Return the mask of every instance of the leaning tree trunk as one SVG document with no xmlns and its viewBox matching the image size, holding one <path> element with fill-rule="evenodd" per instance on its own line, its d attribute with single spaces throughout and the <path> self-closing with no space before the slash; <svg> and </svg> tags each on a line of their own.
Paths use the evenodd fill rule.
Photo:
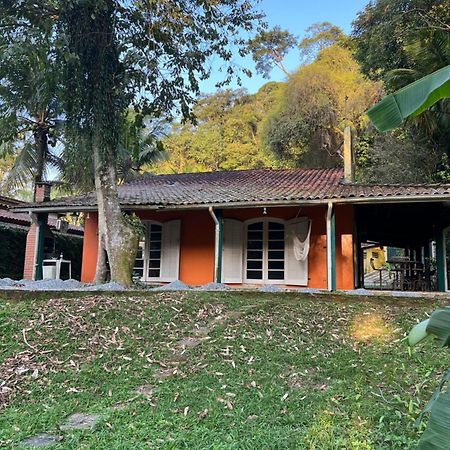
<svg viewBox="0 0 450 450">
<path fill-rule="evenodd" d="M 110 266 L 111 280 L 127 287 L 131 286 L 132 274 L 139 242 L 138 234 L 126 220 L 121 210 L 118 195 L 114 162 L 102 161 L 101 152 L 95 144 L 94 147 L 95 185 L 96 189 L 98 209 L 99 250 L 95 282 L 101 282 L 106 270 L 106 255 Z"/>
</svg>

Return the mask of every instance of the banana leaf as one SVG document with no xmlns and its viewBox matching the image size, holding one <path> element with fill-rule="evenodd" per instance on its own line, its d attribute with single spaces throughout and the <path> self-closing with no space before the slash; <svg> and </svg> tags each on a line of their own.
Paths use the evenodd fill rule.
<svg viewBox="0 0 450 450">
<path fill-rule="evenodd" d="M 385 132 L 400 126 L 408 117 L 414 117 L 420 114 L 440 100 L 446 98 L 450 98 L 450 65 L 449 65 L 420 79 L 385 97 L 368 111 L 368 116 L 372 122 L 379 131 Z"/>
<path fill-rule="evenodd" d="M 450 449 L 450 393 L 445 392 L 440 394 L 433 405 L 426 429 L 423 434 L 419 442 L 418 450 L 446 450 Z"/>
<path fill-rule="evenodd" d="M 450 393 L 448 389 L 448 383 L 450 380 L 450 369 L 445 372 L 441 381 L 430 400 L 418 418 L 415 424 L 419 424 L 423 419 L 424 415 L 429 415 L 427 426 L 419 442 L 418 450 L 450 450 Z M 450 346 L 450 308 L 448 307 L 434 311 L 428 319 L 416 325 L 409 334 L 408 339 L 410 345 L 414 345 L 421 341 L 429 335 L 434 335 L 442 346 Z"/>
</svg>

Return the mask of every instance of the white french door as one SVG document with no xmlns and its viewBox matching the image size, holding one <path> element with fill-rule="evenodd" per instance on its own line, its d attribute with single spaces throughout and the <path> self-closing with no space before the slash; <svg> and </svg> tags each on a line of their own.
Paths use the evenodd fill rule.
<svg viewBox="0 0 450 450">
<path fill-rule="evenodd" d="M 161 275 L 162 240 L 162 224 L 147 222 L 144 239 L 140 241 L 134 268 L 132 273 L 143 281 L 156 281 L 160 279 Z"/>
<path fill-rule="evenodd" d="M 282 220 L 268 218 L 251 222 L 246 225 L 244 278 L 245 282 L 254 283 L 268 283 L 272 284 L 283 283 L 285 279 L 285 226 Z"/>
</svg>

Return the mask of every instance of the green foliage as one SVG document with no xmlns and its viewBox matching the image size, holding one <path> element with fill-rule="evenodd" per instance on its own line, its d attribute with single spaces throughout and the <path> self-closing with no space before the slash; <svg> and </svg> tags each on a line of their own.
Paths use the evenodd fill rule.
<svg viewBox="0 0 450 450">
<path fill-rule="evenodd" d="M 387 131 L 399 126 L 409 117 L 416 117 L 431 107 L 437 102 L 445 98 L 450 98 L 450 65 L 420 79 L 385 97 L 382 101 L 371 108 L 368 112 L 369 117 L 379 131 Z"/>
<path fill-rule="evenodd" d="M 26 228 L 11 226 L 4 224 L 0 224 L 0 278 L 4 278 L 7 277 L 18 280 L 22 279 L 23 274 L 25 250 L 27 232 Z"/>
<path fill-rule="evenodd" d="M 345 126 L 350 124 L 359 131 L 365 127 L 365 110 L 372 105 L 378 94 L 378 84 L 366 80 L 361 73 L 358 64 L 354 59 L 350 50 L 339 45 L 333 45 L 322 50 L 312 64 L 302 67 L 290 77 L 285 87 L 280 107 L 272 113 L 268 120 L 264 135 L 265 144 L 280 158 L 301 166 L 318 167 L 334 166 L 339 164 L 338 154 L 343 140 L 342 133 Z"/>
<path fill-rule="evenodd" d="M 275 26 L 272 30 L 262 30 L 256 37 L 248 41 L 248 49 L 251 53 L 258 73 L 262 74 L 264 78 L 269 78 L 274 66 L 278 67 L 287 77 L 289 74 L 283 64 L 283 60 L 289 51 L 297 45 L 297 38 L 286 30 L 282 30 L 279 26 Z"/>
<path fill-rule="evenodd" d="M 0 10 L 0 20 L 2 24 L 2 32 L 0 36 L 0 158 L 14 158 L 14 162 L 2 184 L 2 189 L 9 191 L 25 186 L 31 181 L 44 179 L 50 170 L 61 172 L 62 162 L 56 145 L 61 133 L 57 99 L 58 93 L 58 71 L 53 54 L 48 53 L 54 38 L 43 29 L 36 31 L 31 27 L 23 28 L 15 26 L 13 12 L 6 6 Z"/>
<path fill-rule="evenodd" d="M 370 3 L 359 14 L 353 24 L 353 35 L 356 47 L 356 56 L 361 65 L 364 72 L 375 79 L 386 78 L 390 72 L 399 68 L 422 72 L 422 76 L 432 72 L 450 63 L 449 42 L 448 38 L 450 18 L 450 0 L 379 0 Z M 430 58 L 439 61 L 439 66 L 430 63 Z M 446 42 L 443 47 L 441 42 L 442 39 Z"/>
<path fill-rule="evenodd" d="M 422 436 L 419 443 L 419 450 L 446 450 L 450 441 L 450 429 L 448 425 L 450 418 L 450 393 L 448 390 L 448 383 L 450 379 L 450 368 L 443 376 L 436 390 L 416 422 L 420 423 L 425 414 L 430 414 L 427 427 Z M 431 315 L 430 318 L 414 326 L 410 332 L 408 338 L 410 345 L 415 345 L 423 340 L 430 335 L 434 335 L 437 339 L 442 347 L 450 347 L 450 307 L 434 311 Z"/>
<path fill-rule="evenodd" d="M 372 78 L 383 80 L 388 93 L 395 91 L 450 64 L 450 0 L 379 0 L 369 4 L 358 16 L 353 25 L 353 39 L 356 51 L 356 56 L 364 72 Z M 450 157 L 450 100 L 441 100 L 419 116 L 407 121 L 404 127 L 413 136 L 413 140 L 421 142 L 421 152 L 438 154 L 445 152 Z M 442 165 L 436 168 L 440 179 L 448 178 L 448 174 Z"/>
<path fill-rule="evenodd" d="M 166 156 L 161 139 L 167 134 L 168 125 L 164 119 L 153 119 L 149 117 L 143 117 L 130 110 L 125 116 L 119 143 L 118 156 L 118 177 L 121 182 L 125 182 L 130 181 L 139 177 L 143 166 L 149 164 L 165 159 Z"/>
<path fill-rule="evenodd" d="M 168 156 L 167 160 L 154 164 L 148 168 L 159 173 L 175 173 L 208 170 L 227 170 L 269 167 L 273 167 L 278 164 L 274 157 L 263 146 L 261 140 L 261 132 L 266 115 L 277 104 L 283 85 L 279 83 L 269 83 L 264 86 L 254 95 L 248 95 L 242 90 L 233 91 L 229 90 L 223 91 L 201 98 L 193 111 L 196 118 L 195 124 L 189 122 L 174 125 L 170 134 L 162 141 Z"/>
<path fill-rule="evenodd" d="M 141 219 L 134 214 L 135 213 L 129 214 L 123 213 L 124 220 L 135 230 L 135 234 L 141 239 L 144 237 L 146 228 L 144 224 Z"/>
<path fill-rule="evenodd" d="M 424 152 L 424 143 L 405 131 L 400 130 L 384 134 L 374 133 L 365 133 L 360 136 L 355 149 L 357 160 L 357 181 L 368 183 L 426 183 L 442 181 L 437 170 L 447 159 L 446 155 L 432 150 Z"/>
</svg>

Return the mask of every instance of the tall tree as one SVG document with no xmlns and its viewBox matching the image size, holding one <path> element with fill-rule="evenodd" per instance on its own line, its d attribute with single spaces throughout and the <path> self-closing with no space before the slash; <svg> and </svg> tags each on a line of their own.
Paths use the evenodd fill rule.
<svg viewBox="0 0 450 450">
<path fill-rule="evenodd" d="M 305 35 L 302 40 L 297 44 L 300 51 L 300 58 L 304 63 L 311 62 L 316 57 L 319 52 L 332 45 L 337 44 L 342 44 L 347 38 L 339 27 L 336 26 L 329 22 L 314 23 L 305 30 Z"/>
<path fill-rule="evenodd" d="M 343 139 L 342 134 L 344 127 L 349 124 L 358 130 L 365 127 L 364 112 L 377 100 L 379 93 L 379 85 L 364 78 L 349 49 L 336 44 L 322 50 L 312 64 L 300 67 L 288 80 L 280 107 L 271 114 L 268 120 L 264 134 L 264 139 L 268 147 L 280 157 L 296 165 L 314 167 L 334 166 L 340 164 L 339 155 Z"/>
<path fill-rule="evenodd" d="M 154 164 L 165 159 L 166 155 L 162 141 L 168 131 L 168 122 L 164 119 L 153 119 L 150 117 L 141 117 L 130 109 L 125 116 L 119 141 L 118 158 L 118 177 L 120 182 L 126 182 L 139 178 L 143 170 L 144 166 Z"/>
<path fill-rule="evenodd" d="M 363 72 L 372 78 L 386 80 L 388 90 L 395 90 L 413 81 L 411 77 L 417 79 L 450 64 L 450 46 L 449 37 L 450 29 L 448 25 L 450 21 L 450 0 L 378 0 L 368 4 L 358 15 L 354 22 L 352 35 L 356 50 L 356 57 L 362 67 Z M 410 77 L 403 80 L 391 79 L 392 71 L 402 69 L 410 73 Z"/>
<path fill-rule="evenodd" d="M 256 66 L 256 70 L 265 78 L 269 78 L 274 67 L 278 67 L 287 77 L 289 73 L 285 67 L 283 61 L 288 52 L 297 45 L 297 38 L 286 30 L 282 30 L 280 26 L 275 26 L 272 30 L 262 30 L 256 37 L 248 41 L 248 48 L 251 53 Z"/>
<path fill-rule="evenodd" d="M 117 190 L 117 160 L 122 119 L 126 110 L 132 106 L 143 114 L 150 114 L 155 117 L 178 110 L 185 117 L 190 116 L 194 97 L 199 91 L 199 79 L 206 79 L 210 74 L 207 58 L 215 56 L 226 61 L 228 66 L 223 84 L 231 80 L 235 67 L 231 64 L 232 46 L 243 47 L 244 41 L 240 36 L 239 30 L 251 31 L 261 18 L 249 0 L 156 0 L 151 2 L 110 0 L 9 0 L 3 13 L 9 14 L 8 19 L 16 24 L 16 29 L 44 31 L 49 28 L 55 37 L 55 46 L 63 71 L 64 110 L 66 117 L 66 149 L 69 160 L 74 161 L 77 155 L 85 159 L 92 157 L 93 161 L 99 218 L 99 253 L 96 280 L 101 281 L 104 277 L 107 258 L 111 272 L 111 279 L 124 285 L 129 285 L 137 247 L 137 235 L 131 221 L 121 213 Z"/>
</svg>

